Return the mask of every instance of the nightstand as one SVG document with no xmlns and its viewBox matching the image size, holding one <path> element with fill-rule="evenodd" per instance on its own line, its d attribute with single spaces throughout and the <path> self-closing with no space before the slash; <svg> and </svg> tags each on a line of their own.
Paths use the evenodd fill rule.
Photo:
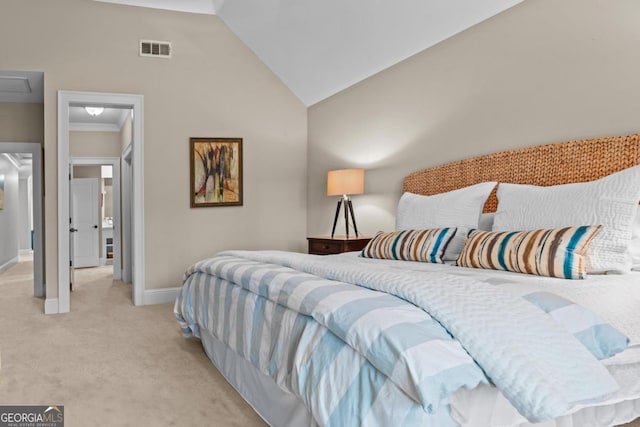
<svg viewBox="0 0 640 427">
<path fill-rule="evenodd" d="M 365 237 L 361 236 L 357 237 L 334 236 L 332 239 L 330 236 L 323 236 L 319 237 L 308 237 L 308 250 L 309 254 L 324 255 L 337 254 L 345 252 L 362 250 L 371 239 L 371 237 Z"/>
</svg>

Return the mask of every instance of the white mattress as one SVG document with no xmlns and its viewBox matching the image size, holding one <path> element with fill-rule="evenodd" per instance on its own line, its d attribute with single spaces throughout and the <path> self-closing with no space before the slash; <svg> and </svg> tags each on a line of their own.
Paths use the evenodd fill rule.
<svg viewBox="0 0 640 427">
<path fill-rule="evenodd" d="M 384 263 L 393 268 L 409 269 L 425 271 L 446 271 L 455 274 L 472 275 L 500 286 L 507 286 L 515 292 L 527 293 L 537 290 L 550 291 L 591 309 L 630 338 L 631 346 L 623 352 L 603 362 L 620 386 L 620 390 L 608 400 L 589 407 L 579 407 L 572 413 L 547 422 L 535 424 L 536 427 L 602 427 L 623 424 L 640 416 L 640 273 L 610 276 L 591 276 L 586 280 L 568 281 L 499 271 L 470 269 L 450 266 L 419 263 L 363 259 L 357 257 L 357 252 L 334 256 L 350 257 L 352 261 Z M 282 389 L 269 377 L 260 372 L 214 337 L 202 330 L 202 342 L 209 357 L 225 377 L 266 422 L 274 426 L 316 426 L 315 422 L 299 399 Z M 517 412 L 494 386 L 483 385 L 472 390 L 461 389 L 452 396 L 451 410 L 455 420 L 465 427 L 508 427 L 533 426 Z"/>
</svg>

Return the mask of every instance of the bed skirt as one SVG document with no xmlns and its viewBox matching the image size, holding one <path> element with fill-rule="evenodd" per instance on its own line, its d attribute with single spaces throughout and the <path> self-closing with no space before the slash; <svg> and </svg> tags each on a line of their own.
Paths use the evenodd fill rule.
<svg viewBox="0 0 640 427">
<path fill-rule="evenodd" d="M 257 370 L 254 366 L 231 350 L 223 343 L 205 330 L 201 329 L 201 340 L 208 357 L 225 378 L 243 398 L 266 423 L 274 427 L 288 426 L 319 427 L 301 401 L 294 395 L 280 388 L 271 378 Z M 601 426 L 617 425 L 633 420 L 640 412 L 640 399 L 636 398 L 602 406 L 586 408 L 543 424 L 546 427 L 575 427 L 588 425 Z M 474 399 L 471 407 L 466 407 L 467 416 L 455 416 L 462 426 L 473 426 L 484 425 L 489 419 L 500 424 L 500 414 L 511 414 L 513 409 L 507 410 L 489 399 L 480 404 L 482 399 Z M 637 364 L 629 366 L 609 367 L 619 379 L 634 377 L 640 369 Z M 514 422 L 510 415 L 511 421 L 501 420 L 505 425 L 516 426 L 528 426 L 532 424 Z M 454 400 L 458 406 L 464 407 L 464 392 L 457 395 Z M 631 384 L 623 384 L 628 388 Z"/>
<path fill-rule="evenodd" d="M 314 427 L 318 426 L 301 401 L 294 395 L 280 388 L 271 378 L 259 371 L 245 359 L 239 356 L 220 341 L 203 328 L 201 332 L 201 340 L 204 348 L 209 358 L 224 377 L 264 421 L 273 427 L 287 426 Z"/>
</svg>

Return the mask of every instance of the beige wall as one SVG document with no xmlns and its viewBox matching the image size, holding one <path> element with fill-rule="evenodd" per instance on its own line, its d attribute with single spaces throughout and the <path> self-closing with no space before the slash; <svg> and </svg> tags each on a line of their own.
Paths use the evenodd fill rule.
<svg viewBox="0 0 640 427">
<path fill-rule="evenodd" d="M 336 200 L 326 196 L 326 173 L 329 169 L 358 166 L 366 168 L 365 195 L 353 197 L 359 228 L 367 234 L 394 228 L 396 204 L 401 193 L 401 179 L 410 172 L 446 162 L 501 150 L 579 138 L 640 132 L 640 25 L 640 2 L 633 0 L 528 0 L 513 8 L 354 86 L 310 108 L 308 118 L 308 230 L 312 235 L 330 232 Z"/>
<path fill-rule="evenodd" d="M 74 178 L 96 178 L 101 179 L 101 166 L 97 165 L 77 165 L 73 167 L 73 174 Z"/>
<path fill-rule="evenodd" d="M 48 298 L 57 296 L 57 90 L 70 90 L 144 94 L 144 207 L 145 211 L 146 289 L 179 286 L 183 272 L 193 262 L 223 249 L 236 248 L 270 248 L 304 250 L 306 219 L 306 153 L 307 111 L 303 105 L 217 17 L 123 6 L 84 0 L 59 0 L 54 2 L 0 0 L 2 11 L 0 15 L 0 69 L 44 71 L 45 75 L 44 142 L 45 147 L 46 281 Z M 189 204 L 189 174 L 188 141 L 191 136 L 244 137 L 244 207 L 190 209 Z M 139 39 L 170 40 L 173 44 L 173 59 L 142 58 L 136 53 Z M 19 33 L 20 43 L 12 42 Z"/>
<path fill-rule="evenodd" d="M 89 131 L 69 131 L 69 152 L 72 157 L 120 157 L 121 153 L 120 146 L 120 132 Z"/>
<path fill-rule="evenodd" d="M 43 104 L 25 103 L 0 103 L 0 141 L 9 142 L 35 142 L 42 143 L 44 139 L 44 111 Z M 8 42 L 8 39 L 3 39 L 0 43 L 0 49 L 4 52 L 0 57 L 0 69 L 11 69 L 4 64 L 4 56 L 5 46 Z M 0 0 L 0 4 L 5 1 L 7 0 Z M 4 5 L 2 7 L 4 11 Z"/>
</svg>

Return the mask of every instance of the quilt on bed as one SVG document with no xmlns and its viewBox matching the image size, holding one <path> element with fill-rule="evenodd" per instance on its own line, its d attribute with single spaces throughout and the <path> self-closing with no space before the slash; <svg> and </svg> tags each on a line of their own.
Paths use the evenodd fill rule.
<svg viewBox="0 0 640 427">
<path fill-rule="evenodd" d="M 373 265 L 357 266 L 339 259 L 329 260 L 307 255 L 276 252 L 228 252 L 194 265 L 185 273 L 185 285 L 176 303 L 175 311 L 185 334 L 199 335 L 199 328 L 205 328 L 285 389 L 299 396 L 320 425 L 452 425 L 447 406 L 450 394 L 462 387 L 471 388 L 490 379 L 523 415 L 535 422 L 563 414 L 576 404 L 604 399 L 618 388 L 608 373 L 578 341 L 532 304 L 488 284 L 447 274 L 394 271 Z M 504 322 L 505 318 L 518 319 L 513 322 Z"/>
</svg>

